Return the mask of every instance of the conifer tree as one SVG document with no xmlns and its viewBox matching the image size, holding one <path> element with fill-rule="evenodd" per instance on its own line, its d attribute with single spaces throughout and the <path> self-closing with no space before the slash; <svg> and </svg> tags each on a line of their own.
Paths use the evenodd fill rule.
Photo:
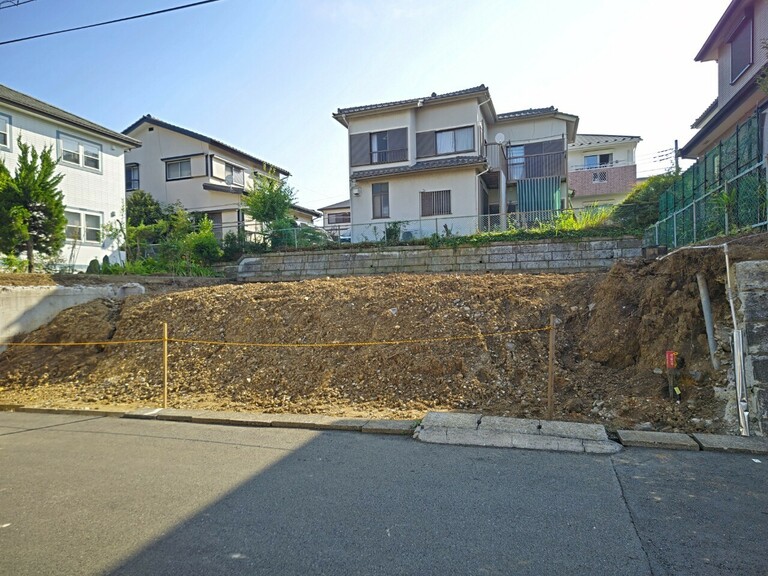
<svg viewBox="0 0 768 576">
<path fill-rule="evenodd" d="M 40 154 L 32 145 L 24 143 L 20 137 L 17 141 L 19 152 L 15 173 L 12 178 L 4 162 L 0 159 L 0 252 L 17 256 L 26 253 L 28 271 L 33 273 L 35 264 L 35 254 L 51 256 L 59 253 L 65 242 L 66 220 L 64 212 L 63 193 L 58 187 L 64 176 L 55 172 L 58 161 L 53 158 L 52 147 L 44 147 Z"/>
</svg>

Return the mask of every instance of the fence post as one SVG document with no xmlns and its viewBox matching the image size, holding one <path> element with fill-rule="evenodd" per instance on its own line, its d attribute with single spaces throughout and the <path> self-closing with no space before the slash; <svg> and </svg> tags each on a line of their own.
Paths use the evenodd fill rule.
<svg viewBox="0 0 768 576">
<path fill-rule="evenodd" d="M 168 387 L 168 329 L 167 322 L 163 322 L 163 405 L 163 409 L 167 409 Z"/>
<path fill-rule="evenodd" d="M 725 200 L 723 204 L 724 204 L 724 232 L 726 236 L 728 235 L 729 231 L 728 232 L 729 226 L 729 220 L 728 213 L 730 204 L 728 198 L 728 184 L 727 179 L 724 185 L 724 189 L 723 196 Z"/>
<path fill-rule="evenodd" d="M 695 243 L 697 240 L 697 225 L 696 206 L 696 202 L 695 198 L 694 198 L 692 206 L 693 214 L 693 242 Z"/>
<path fill-rule="evenodd" d="M 673 244 L 674 248 L 677 248 L 677 212 L 673 213 Z"/>
<path fill-rule="evenodd" d="M 549 351 L 548 374 L 547 416 L 547 419 L 551 421 L 553 418 L 553 407 L 554 385 L 554 368 L 555 346 L 555 314 L 550 314 L 549 339 Z"/>
</svg>

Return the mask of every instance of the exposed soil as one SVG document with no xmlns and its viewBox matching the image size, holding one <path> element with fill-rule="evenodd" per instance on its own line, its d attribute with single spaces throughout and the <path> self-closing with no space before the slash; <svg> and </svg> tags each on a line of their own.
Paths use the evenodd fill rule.
<svg viewBox="0 0 768 576">
<path fill-rule="evenodd" d="M 226 284 L 135 296 L 123 301 L 100 300 L 64 311 L 51 324 L 20 338 L 18 342 L 110 342 L 90 346 L 12 347 L 0 356 L 0 403 L 64 407 L 157 406 L 162 396 L 162 343 L 117 343 L 160 338 L 166 321 L 171 340 L 201 340 L 209 343 L 169 342 L 169 404 L 173 407 L 406 418 L 419 417 L 429 410 L 467 410 L 521 417 L 545 417 L 547 400 L 548 332 L 549 314 L 557 316 L 554 412 L 557 419 L 603 423 L 614 429 L 639 425 L 659 430 L 726 432 L 733 428 L 724 418 L 724 401 L 715 396 L 715 387 L 727 387 L 729 312 L 725 287 L 723 250 L 682 251 L 659 261 L 617 263 L 609 273 L 552 274 L 416 275 L 369 276 L 268 284 Z M 723 366 L 717 373 L 711 368 L 695 273 L 701 271 L 708 279 Z M 766 236 L 752 236 L 730 245 L 731 260 L 768 259 Z M 668 398 L 664 351 L 677 350 L 684 362 L 679 381 L 683 399 L 679 403 Z M 1 275 L 0 283 L 8 285 L 11 275 Z"/>
</svg>

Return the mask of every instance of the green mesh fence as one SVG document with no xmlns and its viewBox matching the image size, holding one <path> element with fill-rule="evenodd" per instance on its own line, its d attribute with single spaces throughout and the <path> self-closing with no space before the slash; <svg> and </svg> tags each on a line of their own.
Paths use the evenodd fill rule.
<svg viewBox="0 0 768 576">
<path fill-rule="evenodd" d="M 736 129 L 732 136 L 722 141 L 682 174 L 680 179 L 659 197 L 659 222 L 645 231 L 644 240 L 646 245 L 658 244 L 673 247 L 681 246 L 750 227 L 765 225 L 768 221 L 766 213 L 766 184 L 764 167 L 760 157 L 760 130 L 759 117 L 754 115 Z"/>
</svg>

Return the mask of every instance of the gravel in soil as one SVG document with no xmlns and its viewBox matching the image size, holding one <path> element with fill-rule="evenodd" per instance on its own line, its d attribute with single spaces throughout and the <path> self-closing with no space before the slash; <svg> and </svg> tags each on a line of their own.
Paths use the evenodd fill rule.
<svg viewBox="0 0 768 576">
<path fill-rule="evenodd" d="M 61 407 L 133 407 L 158 405 L 162 396 L 162 343 L 123 343 L 161 338 L 163 321 L 169 324 L 169 405 L 180 408 L 309 413 L 345 416 L 420 418 L 427 410 L 470 410 L 486 414 L 537 418 L 546 416 L 549 314 L 557 316 L 554 417 L 563 420 L 604 423 L 611 429 L 638 426 L 649 430 L 732 432 L 733 423 L 724 419 L 725 403 L 715 396 L 715 387 L 727 387 L 729 313 L 722 250 L 680 252 L 661 261 L 617 263 L 610 272 L 568 274 L 398 275 L 354 277 L 265 284 L 226 284 L 133 296 L 123 301 L 99 300 L 63 311 L 50 324 L 16 340 L 28 343 L 100 342 L 89 346 L 11 347 L 0 356 L 0 403 Z M 714 372 L 710 363 L 695 274 L 701 270 L 708 279 L 724 368 Z M 680 403 L 667 398 L 664 351 L 677 350 L 685 363 L 678 383 L 683 392 Z M 734 260 L 768 258 L 765 241 L 746 240 L 731 249 Z"/>
</svg>

